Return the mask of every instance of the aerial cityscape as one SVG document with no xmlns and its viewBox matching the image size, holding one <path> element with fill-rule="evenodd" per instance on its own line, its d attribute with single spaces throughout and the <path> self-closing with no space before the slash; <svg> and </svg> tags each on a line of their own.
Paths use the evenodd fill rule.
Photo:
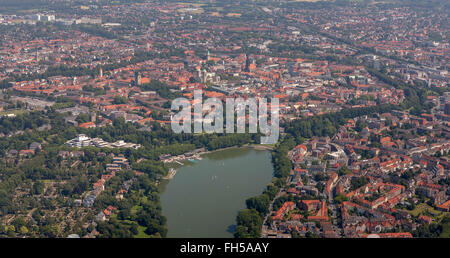
<svg viewBox="0 0 450 258">
<path fill-rule="evenodd" d="M 443 0 L 323 0 L 114 0 L 0 0 L 0 238 L 450 238 L 450 2 Z M 231 110 L 231 122 L 216 118 Z M 242 110 L 230 104 L 241 100 L 246 104 Z M 219 101 L 220 105 L 206 107 L 207 99 Z M 208 122 L 221 130 L 207 133 Z M 174 126 L 180 123 L 190 130 L 175 131 Z M 267 113 L 260 107 L 263 100 L 269 102 Z M 264 132 L 263 120 L 272 129 Z M 271 135 L 274 143 L 265 141 Z M 253 113 L 253 106 L 261 109 Z M 179 111 L 183 104 L 186 112 Z"/>
</svg>

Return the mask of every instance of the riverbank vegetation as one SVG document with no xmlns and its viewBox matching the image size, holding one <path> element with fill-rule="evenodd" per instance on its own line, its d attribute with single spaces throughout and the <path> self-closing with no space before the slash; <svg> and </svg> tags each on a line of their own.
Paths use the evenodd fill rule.
<svg viewBox="0 0 450 258">
<path fill-rule="evenodd" d="M 295 142 L 291 137 L 289 137 L 276 144 L 274 149 L 272 152 L 272 163 L 274 167 L 274 176 L 271 182 L 267 186 L 261 195 L 250 198 L 246 200 L 246 206 L 247 208 L 239 212 L 236 219 L 237 225 L 234 235 L 237 238 L 252 238 L 259 237 L 261 232 L 261 228 L 264 220 L 269 211 L 270 203 L 275 199 L 281 188 L 285 186 L 286 179 L 292 168 L 292 164 L 287 155 L 289 150 L 295 146 Z"/>
</svg>

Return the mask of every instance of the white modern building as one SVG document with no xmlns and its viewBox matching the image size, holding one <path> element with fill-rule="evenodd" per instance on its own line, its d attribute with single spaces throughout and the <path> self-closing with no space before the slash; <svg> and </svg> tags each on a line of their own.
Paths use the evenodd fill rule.
<svg viewBox="0 0 450 258">
<path fill-rule="evenodd" d="M 100 138 L 90 138 L 83 134 L 80 134 L 75 138 L 66 142 L 66 145 L 70 147 L 82 148 L 83 147 L 94 146 L 100 148 L 132 148 L 137 149 L 141 147 L 141 145 L 140 144 L 130 143 L 125 142 L 122 140 L 112 143 L 107 142 Z"/>
</svg>

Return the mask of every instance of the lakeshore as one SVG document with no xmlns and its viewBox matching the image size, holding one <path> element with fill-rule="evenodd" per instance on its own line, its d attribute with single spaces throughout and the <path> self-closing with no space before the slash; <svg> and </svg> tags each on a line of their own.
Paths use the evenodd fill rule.
<svg viewBox="0 0 450 258">
<path fill-rule="evenodd" d="M 168 237 L 232 237 L 235 226 L 236 214 L 245 207 L 245 200 L 260 193 L 272 178 L 273 170 L 271 163 L 271 154 L 267 149 L 263 150 L 248 146 L 227 148 L 201 154 L 202 159 L 191 162 L 184 161 L 185 165 L 178 168 L 171 180 L 165 180 L 162 191 L 161 198 L 163 214 L 168 220 Z"/>
<path fill-rule="evenodd" d="M 181 161 L 192 160 L 200 160 L 202 159 L 202 155 L 223 151 L 231 149 L 239 148 L 251 148 L 257 150 L 266 150 L 270 151 L 273 150 L 273 146 L 269 145 L 255 144 L 245 144 L 245 145 L 238 147 L 240 146 L 235 146 L 224 148 L 208 151 L 204 150 L 200 151 L 189 152 L 181 155 L 167 157 L 160 160 L 164 163 L 175 163 L 179 165 L 186 165 Z"/>
<path fill-rule="evenodd" d="M 169 158 L 162 160 L 163 163 L 168 164 L 177 164 L 177 167 L 170 167 L 168 175 L 162 178 L 162 180 L 171 180 L 176 174 L 179 166 L 184 166 L 188 164 L 187 161 L 191 162 L 195 162 L 195 160 L 203 160 L 202 156 L 213 153 L 232 149 L 251 148 L 257 150 L 265 150 L 269 151 L 273 150 L 273 145 L 253 144 L 247 144 L 240 147 L 235 146 L 208 151 L 200 151 L 196 152 L 191 155 L 182 154 L 177 156 L 173 156 Z"/>
</svg>

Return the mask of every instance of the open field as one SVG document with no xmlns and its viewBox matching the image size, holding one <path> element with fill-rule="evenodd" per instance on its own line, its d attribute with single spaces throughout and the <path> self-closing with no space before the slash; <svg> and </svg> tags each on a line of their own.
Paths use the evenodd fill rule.
<svg viewBox="0 0 450 258">
<path fill-rule="evenodd" d="M 18 115 L 23 114 L 27 112 L 26 110 L 10 110 L 6 111 L 0 112 L 0 116 L 8 115 L 9 114 L 13 114 Z"/>
</svg>

